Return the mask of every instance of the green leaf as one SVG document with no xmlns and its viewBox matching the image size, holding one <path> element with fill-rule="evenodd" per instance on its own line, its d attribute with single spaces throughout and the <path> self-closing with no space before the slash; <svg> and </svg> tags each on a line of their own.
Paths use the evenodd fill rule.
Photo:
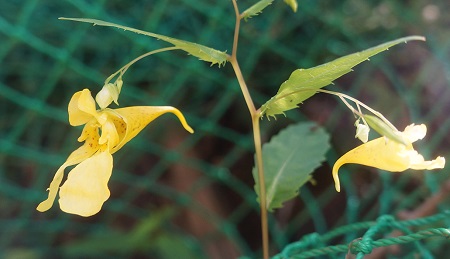
<svg viewBox="0 0 450 259">
<path fill-rule="evenodd" d="M 413 40 L 425 40 L 425 38 L 420 36 L 411 36 L 402 38 L 379 45 L 369 49 L 339 58 L 327 63 L 308 69 L 298 69 L 293 72 L 287 81 L 281 85 L 276 95 L 273 97 L 261 107 L 261 115 L 272 116 L 279 114 L 284 114 L 285 111 L 296 108 L 301 103 L 315 94 L 317 90 L 330 84 L 336 79 L 349 72 L 351 72 L 353 67 L 375 55 L 393 46 L 403 42 L 407 42 Z"/>
<path fill-rule="evenodd" d="M 199 44 L 181 40 L 158 34 L 144 31 L 137 29 L 112 23 L 94 19 L 80 18 L 66 18 L 62 17 L 61 20 L 68 20 L 81 22 L 92 23 L 96 25 L 119 28 L 148 36 L 162 40 L 172 44 L 177 47 L 194 56 L 204 61 L 213 63 L 210 65 L 218 64 L 220 68 L 220 66 L 224 65 L 227 61 L 229 55 L 225 52 L 216 50 Z"/>
<path fill-rule="evenodd" d="M 248 20 L 246 19 L 252 18 L 252 17 L 257 15 L 262 12 L 263 8 L 264 9 L 271 4 L 275 0 L 261 0 L 246 10 L 241 14 L 241 17 L 246 21 Z"/>
<path fill-rule="evenodd" d="M 298 7 L 298 4 L 296 0 L 284 0 L 285 3 L 290 6 L 293 11 L 296 12 Z"/>
<path fill-rule="evenodd" d="M 263 146 L 262 150 L 266 192 L 266 200 L 267 208 L 270 212 L 277 208 L 281 208 L 283 203 L 294 197 L 298 194 L 300 187 L 309 181 L 311 177 L 311 173 L 325 160 L 325 154 L 329 148 L 329 135 L 320 127 L 316 124 L 311 122 L 304 122 L 289 126 L 281 131 Z M 255 167 L 252 172 L 255 180 L 255 190 L 260 200 L 258 173 Z"/>
</svg>

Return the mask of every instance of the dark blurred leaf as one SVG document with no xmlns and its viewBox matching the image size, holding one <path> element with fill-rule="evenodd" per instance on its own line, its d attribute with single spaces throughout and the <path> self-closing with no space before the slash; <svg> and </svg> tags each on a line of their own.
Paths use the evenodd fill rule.
<svg viewBox="0 0 450 259">
<path fill-rule="evenodd" d="M 98 231 L 92 236 L 86 237 L 81 241 L 77 242 L 73 242 L 63 247 L 64 254 L 75 257 L 82 256 L 92 256 L 110 254 L 124 254 L 131 255 L 137 253 L 149 253 L 157 255 L 166 255 L 160 258 L 196 258 L 195 252 L 185 241 L 185 237 L 169 232 L 162 225 L 166 222 L 171 220 L 174 214 L 174 209 L 168 208 L 152 213 L 149 217 L 145 218 L 131 230 L 128 232 L 106 232 Z"/>
</svg>

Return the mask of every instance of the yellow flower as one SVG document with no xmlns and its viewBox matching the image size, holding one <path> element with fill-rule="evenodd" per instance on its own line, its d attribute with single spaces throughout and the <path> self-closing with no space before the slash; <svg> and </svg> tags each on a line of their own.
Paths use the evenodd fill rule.
<svg viewBox="0 0 450 259">
<path fill-rule="evenodd" d="M 148 124 L 161 115 L 169 112 L 176 115 L 186 130 L 193 134 L 192 128 L 187 123 L 181 112 L 175 108 L 166 106 L 140 106 L 115 109 L 106 109 L 96 110 L 96 104 L 88 88 L 74 94 L 68 106 L 69 122 L 73 126 L 85 125 L 78 141 L 85 143 L 73 152 L 57 171 L 48 189 L 49 193 L 47 199 L 38 205 L 37 210 L 43 212 L 51 208 L 59 189 L 59 203 L 62 211 L 87 217 L 99 212 L 104 202 L 109 198 L 110 194 L 107 184 L 112 173 L 113 163 L 112 155 L 138 134 Z M 70 172 L 64 184 L 60 187 L 64 173 L 65 167 L 76 165 Z"/>
<path fill-rule="evenodd" d="M 395 172 L 401 172 L 407 169 L 424 170 L 428 170 L 442 168 L 445 166 L 445 158 L 439 156 L 435 160 L 429 161 L 425 161 L 422 155 L 421 155 L 413 148 L 412 143 L 425 137 L 426 133 L 426 127 L 424 124 L 418 125 L 413 124 L 406 127 L 403 132 L 399 132 L 403 137 L 407 143 L 407 145 L 402 144 L 385 137 L 378 138 L 361 145 L 352 150 L 351 150 L 338 159 L 334 165 L 332 172 L 335 183 L 335 187 L 338 192 L 340 191 L 340 183 L 338 175 L 338 171 L 341 166 L 348 163 L 359 164 L 377 168 L 388 171 Z"/>
</svg>

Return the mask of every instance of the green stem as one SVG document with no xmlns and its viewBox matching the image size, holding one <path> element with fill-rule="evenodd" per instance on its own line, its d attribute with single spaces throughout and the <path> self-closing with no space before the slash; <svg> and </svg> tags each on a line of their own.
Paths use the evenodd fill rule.
<svg viewBox="0 0 450 259">
<path fill-rule="evenodd" d="M 379 118 L 389 126 L 392 130 L 397 131 L 398 131 L 396 127 L 379 112 L 371 108 L 360 101 L 350 96 L 346 95 L 342 93 L 332 91 L 321 89 L 317 89 L 318 93 L 319 92 L 325 93 L 337 96 L 341 98 L 346 106 L 353 112 L 358 115 L 362 116 L 362 114 L 357 114 L 359 113 L 344 100 L 348 99 L 354 102 L 354 103 L 363 107 Z"/>
<path fill-rule="evenodd" d="M 243 95 L 248 108 L 252 118 L 256 115 L 260 116 L 255 107 L 252 99 L 247 86 L 244 79 L 238 63 L 235 56 L 230 56 L 229 61 L 231 64 L 233 68 Z"/>
<path fill-rule="evenodd" d="M 234 7 L 236 20 L 235 24 L 234 37 L 233 42 L 232 55 L 230 56 L 236 57 L 237 50 L 238 44 L 239 33 L 240 27 L 241 16 L 238 8 L 236 0 L 232 0 L 233 6 Z"/>
<path fill-rule="evenodd" d="M 163 48 L 148 52 L 134 59 L 121 68 L 116 72 L 110 76 L 105 80 L 105 85 L 109 83 L 116 75 L 120 73 L 120 78 L 125 73 L 130 66 L 139 60 L 143 58 L 154 54 L 163 52 L 168 51 L 179 49 L 178 47 L 166 47 L 168 48 Z"/>
<path fill-rule="evenodd" d="M 256 165 L 258 173 L 258 178 L 260 198 L 261 224 L 262 241 L 263 251 L 263 259 L 269 259 L 269 249 L 268 220 L 266 200 L 266 190 L 264 173 L 263 166 L 262 148 L 259 121 L 260 123 L 260 115 L 256 116 L 253 116 L 252 121 L 256 158 Z"/>
<path fill-rule="evenodd" d="M 261 116 L 261 111 L 256 109 L 250 94 L 241 70 L 237 60 L 237 52 L 240 23 L 242 17 L 239 11 L 236 0 L 232 0 L 233 6 L 235 11 L 236 19 L 232 53 L 229 59 L 234 71 L 246 103 L 250 114 L 251 115 L 253 132 L 256 157 L 256 166 L 258 174 L 260 210 L 262 242 L 263 256 L 264 259 L 269 259 L 269 243 L 268 222 L 268 218 L 266 200 L 266 190 L 263 166 L 262 148 L 261 139 L 260 126 L 259 124 Z"/>
<path fill-rule="evenodd" d="M 268 221 L 266 199 L 266 193 L 264 172 L 263 167 L 262 148 L 261 139 L 260 128 L 259 124 L 261 116 L 260 109 L 256 110 L 239 66 L 235 56 L 230 56 L 229 61 L 232 65 L 239 84 L 242 92 L 250 113 L 252 120 L 252 124 L 256 157 L 256 165 L 258 173 L 259 193 L 260 195 L 261 229 L 262 238 L 263 256 L 264 259 L 269 259 L 269 244 L 268 225 Z"/>
</svg>

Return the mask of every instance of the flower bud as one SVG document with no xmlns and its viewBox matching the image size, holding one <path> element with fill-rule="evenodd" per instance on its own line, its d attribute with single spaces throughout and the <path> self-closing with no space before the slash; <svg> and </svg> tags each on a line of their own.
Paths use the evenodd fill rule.
<svg viewBox="0 0 450 259">
<path fill-rule="evenodd" d="M 370 129 L 367 125 L 363 124 L 360 124 L 358 119 L 355 124 L 356 128 L 356 133 L 355 138 L 361 139 L 360 140 L 364 143 L 366 143 L 368 140 L 369 133 Z"/>
<path fill-rule="evenodd" d="M 108 106 L 114 101 L 117 105 L 117 101 L 119 93 L 119 92 L 116 85 L 111 83 L 109 83 L 103 86 L 103 87 L 98 93 L 95 98 L 97 103 L 101 109 L 105 109 Z"/>
<path fill-rule="evenodd" d="M 369 115 L 364 115 L 364 119 L 365 119 L 369 126 L 381 135 L 386 137 L 398 143 L 400 143 L 406 145 L 408 144 L 407 140 L 404 137 L 399 131 L 394 128 L 394 129 L 388 125 L 378 117 Z"/>
</svg>

